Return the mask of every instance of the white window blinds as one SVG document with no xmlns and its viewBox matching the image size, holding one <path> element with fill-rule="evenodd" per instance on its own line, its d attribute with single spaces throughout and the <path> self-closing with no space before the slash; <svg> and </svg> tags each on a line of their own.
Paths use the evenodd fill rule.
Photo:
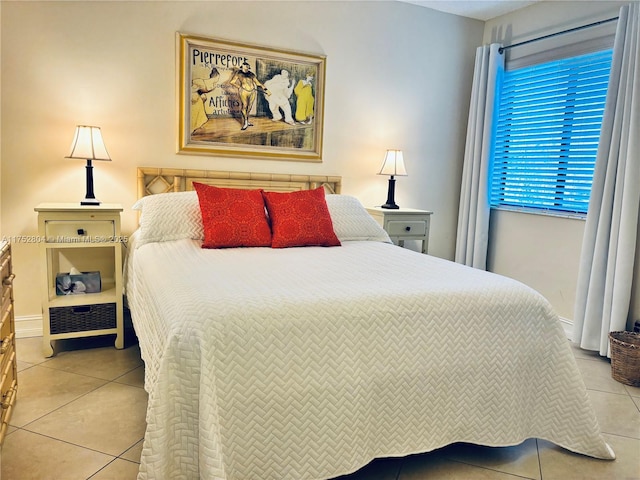
<svg viewBox="0 0 640 480">
<path fill-rule="evenodd" d="M 494 149 L 492 158 L 490 203 L 492 207 L 526 207 L 551 211 L 587 213 L 593 173 L 608 83 L 612 51 L 606 50 L 504 72 L 499 99 L 498 118 L 495 126 Z"/>
</svg>

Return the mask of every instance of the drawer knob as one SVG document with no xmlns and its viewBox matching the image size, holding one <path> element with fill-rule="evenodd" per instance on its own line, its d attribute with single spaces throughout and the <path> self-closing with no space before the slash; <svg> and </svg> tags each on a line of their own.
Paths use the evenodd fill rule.
<svg viewBox="0 0 640 480">
<path fill-rule="evenodd" d="M 405 229 L 405 231 L 409 232 L 411 230 L 411 226 L 406 226 Z"/>
<path fill-rule="evenodd" d="M 82 228 L 78 228 L 80 229 L 77 229 L 77 234 L 80 235 L 86 235 L 86 230 Z"/>
</svg>

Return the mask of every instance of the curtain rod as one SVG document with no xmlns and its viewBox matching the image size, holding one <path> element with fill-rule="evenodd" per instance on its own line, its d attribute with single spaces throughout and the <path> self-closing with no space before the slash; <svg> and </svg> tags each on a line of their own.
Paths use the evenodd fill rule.
<svg viewBox="0 0 640 480">
<path fill-rule="evenodd" d="M 618 16 L 592 23 L 558 32 L 535 38 L 525 41 L 507 46 L 501 47 L 499 49 L 499 53 L 502 54 L 506 50 L 523 45 L 549 38 L 585 29 L 597 26 L 614 21 L 618 20 Z"/>
</svg>

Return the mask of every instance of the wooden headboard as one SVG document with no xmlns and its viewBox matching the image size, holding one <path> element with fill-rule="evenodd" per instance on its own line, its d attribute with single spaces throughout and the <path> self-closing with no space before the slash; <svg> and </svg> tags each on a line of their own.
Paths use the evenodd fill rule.
<svg viewBox="0 0 640 480">
<path fill-rule="evenodd" d="M 269 191 L 288 192 L 313 189 L 324 186 L 328 193 L 341 193 L 341 176 L 282 174 L 187 169 L 142 167 L 138 167 L 137 171 L 138 189 L 138 198 L 153 194 L 188 191 L 193 190 L 193 181 L 220 187 L 246 189 L 262 189 Z"/>
</svg>

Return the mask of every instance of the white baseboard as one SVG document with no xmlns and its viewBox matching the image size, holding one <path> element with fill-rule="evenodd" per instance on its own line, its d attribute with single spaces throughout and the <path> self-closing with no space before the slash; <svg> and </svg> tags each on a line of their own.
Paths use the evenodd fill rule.
<svg viewBox="0 0 640 480">
<path fill-rule="evenodd" d="M 32 315 L 30 316 L 21 316 L 15 318 L 16 338 L 24 338 L 41 336 L 43 335 L 42 320 L 42 315 Z"/>
<path fill-rule="evenodd" d="M 572 340 L 573 330 L 573 324 L 572 320 L 563 317 L 559 317 L 560 319 L 561 324 L 565 332 L 565 334 L 570 341 Z"/>
</svg>

